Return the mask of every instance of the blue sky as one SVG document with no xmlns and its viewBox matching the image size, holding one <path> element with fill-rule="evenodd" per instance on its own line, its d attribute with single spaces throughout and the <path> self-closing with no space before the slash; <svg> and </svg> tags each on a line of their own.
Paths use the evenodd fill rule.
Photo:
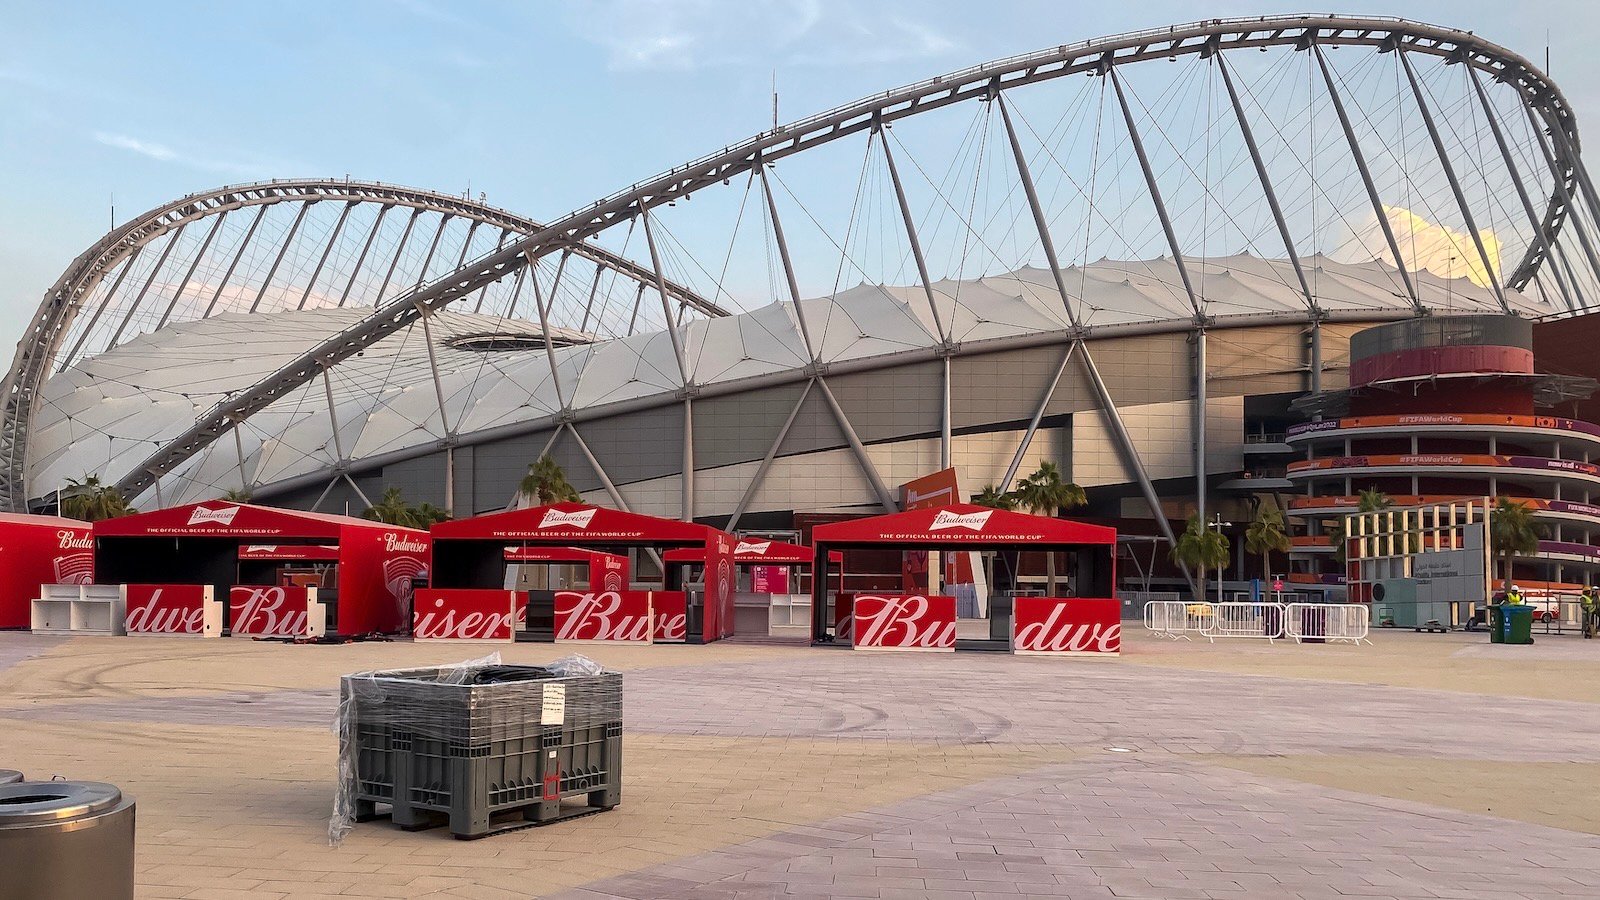
<svg viewBox="0 0 1600 900">
<path fill-rule="evenodd" d="M 119 221 L 185 193 L 231 183 L 285 176 L 351 176 L 453 191 L 487 192 L 489 202 L 538 218 L 551 218 L 651 174 L 744 137 L 771 123 L 770 79 L 776 69 L 784 120 L 795 118 L 886 88 L 1001 56 L 1110 33 L 1195 19 L 1299 11 L 1280 3 L 1135 3 L 762 0 L 599 0 L 540 3 L 365 0 L 346 2 L 42 4 L 0 0 L 0 278 L 0 334 L 8 348 L 59 271 L 107 229 L 113 194 Z M 1361 3 L 1341 12 L 1389 14 L 1471 29 L 1540 61 L 1549 31 L 1553 72 L 1591 135 L 1600 112 L 1600 66 L 1591 52 L 1600 6 L 1587 2 L 1397 2 Z"/>
</svg>

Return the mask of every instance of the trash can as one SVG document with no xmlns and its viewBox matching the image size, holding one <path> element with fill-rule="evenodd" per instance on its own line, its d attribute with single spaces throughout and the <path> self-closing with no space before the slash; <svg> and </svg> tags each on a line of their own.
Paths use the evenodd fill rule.
<svg viewBox="0 0 1600 900">
<path fill-rule="evenodd" d="M 23 777 L 22 773 L 16 770 L 0 769 L 0 785 L 4 785 L 22 781 Z"/>
<path fill-rule="evenodd" d="M 1507 617 L 1505 611 L 1507 607 L 1503 604 L 1495 604 L 1488 607 L 1490 643 L 1505 643 L 1507 632 Z"/>
<path fill-rule="evenodd" d="M 1504 605 L 1504 634 L 1503 643 L 1512 644 L 1534 644 L 1531 630 L 1534 617 L 1534 607 L 1526 604 L 1514 605 Z"/>
<path fill-rule="evenodd" d="M 0 900 L 79 900 L 85 898 L 132 900 L 134 892 L 135 802 L 113 785 L 93 782 L 17 782 L 0 786 L 0 860 L 6 861 L 0 879 Z"/>
</svg>

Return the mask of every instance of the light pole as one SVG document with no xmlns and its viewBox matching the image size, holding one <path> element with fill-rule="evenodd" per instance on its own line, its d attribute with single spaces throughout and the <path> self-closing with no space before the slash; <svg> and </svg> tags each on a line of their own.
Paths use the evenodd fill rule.
<svg viewBox="0 0 1600 900">
<path fill-rule="evenodd" d="M 1226 560 L 1218 565 L 1216 584 L 1217 603 L 1223 603 L 1223 587 L 1222 583 L 1226 568 Z M 1233 523 L 1223 521 L 1219 511 L 1214 516 L 1214 520 L 1207 525 L 1210 527 L 1214 527 L 1221 536 L 1223 527 L 1229 527 Z"/>
</svg>

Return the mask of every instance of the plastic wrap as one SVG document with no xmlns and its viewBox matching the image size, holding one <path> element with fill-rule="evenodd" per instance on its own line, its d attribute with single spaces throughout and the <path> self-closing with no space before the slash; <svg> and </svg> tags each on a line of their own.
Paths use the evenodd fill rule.
<svg viewBox="0 0 1600 900">
<path fill-rule="evenodd" d="M 543 666 L 509 666 L 497 654 L 439 667 L 364 672 L 343 676 L 335 728 L 339 738 L 338 784 L 329 826 L 329 843 L 336 847 L 358 819 L 372 815 L 376 805 L 393 805 L 397 824 L 413 810 L 456 811 L 507 799 L 506 806 L 525 794 L 548 797 L 553 773 L 556 793 L 579 791 L 588 783 L 565 772 L 587 745 L 621 737 L 621 677 L 576 654 Z M 450 761 L 465 758 L 486 760 L 497 767 L 490 778 L 492 798 L 462 796 L 465 789 L 450 783 Z M 532 770 L 536 746 L 551 746 L 552 734 L 561 747 L 578 747 L 562 756 L 562 771 Z M 592 751 L 605 762 L 588 766 L 620 784 L 620 749 Z"/>
</svg>

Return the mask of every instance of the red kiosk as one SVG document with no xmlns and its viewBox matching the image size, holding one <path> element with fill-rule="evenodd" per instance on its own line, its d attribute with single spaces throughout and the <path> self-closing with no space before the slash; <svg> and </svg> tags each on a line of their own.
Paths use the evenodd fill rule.
<svg viewBox="0 0 1600 900">
<path fill-rule="evenodd" d="M 791 570 L 804 568 L 807 581 L 814 554 L 810 547 L 762 538 L 745 537 L 738 539 L 734 549 L 736 615 L 751 615 L 738 629 L 742 632 L 782 633 L 791 623 L 802 628 L 808 628 L 810 584 L 802 584 Z M 686 548 L 663 553 L 663 559 L 669 568 L 668 583 L 700 580 L 705 554 L 697 548 Z M 842 590 L 844 553 L 835 551 L 832 555 L 836 591 Z M 678 574 L 685 566 L 688 571 L 683 577 Z M 796 609 L 785 608 L 791 600 Z"/>
<path fill-rule="evenodd" d="M 917 650 L 1009 649 L 1016 653 L 1117 653 L 1120 648 L 1120 606 L 1114 598 L 1116 532 L 1112 528 L 963 504 L 951 505 L 821 525 L 813 528 L 814 566 L 812 627 L 813 643 L 833 643 L 847 633 L 852 646 L 859 648 Z M 833 552 L 854 549 L 952 551 L 1070 551 L 1073 555 L 1077 597 L 995 597 L 990 600 L 990 638 L 958 641 L 955 598 L 942 596 L 871 594 L 840 595 L 834 616 L 829 617 L 824 586 Z"/>
<path fill-rule="evenodd" d="M 127 633 L 219 635 L 225 627 L 236 635 L 284 637 L 352 636 L 403 632 L 414 584 L 428 575 L 429 547 L 426 532 L 355 518 L 213 500 L 100 521 L 94 527 L 96 582 L 127 585 Z"/>
<path fill-rule="evenodd" d="M 90 524 L 82 521 L 51 516 L 0 513 L 0 629 L 30 628 L 32 601 L 40 597 L 43 585 L 78 585 L 91 583 L 94 569 L 92 532 Z"/>
<path fill-rule="evenodd" d="M 540 641 L 711 642 L 734 634 L 732 536 L 707 526 L 576 503 L 559 503 L 435 524 L 431 530 L 435 563 L 429 588 L 419 591 L 412 635 L 419 639 L 525 640 Z M 691 549 L 710 562 L 701 581 L 659 591 L 638 591 L 603 583 L 586 591 L 515 590 L 507 568 L 518 557 L 551 549 L 617 555 L 631 549 L 659 550 Z"/>
</svg>

